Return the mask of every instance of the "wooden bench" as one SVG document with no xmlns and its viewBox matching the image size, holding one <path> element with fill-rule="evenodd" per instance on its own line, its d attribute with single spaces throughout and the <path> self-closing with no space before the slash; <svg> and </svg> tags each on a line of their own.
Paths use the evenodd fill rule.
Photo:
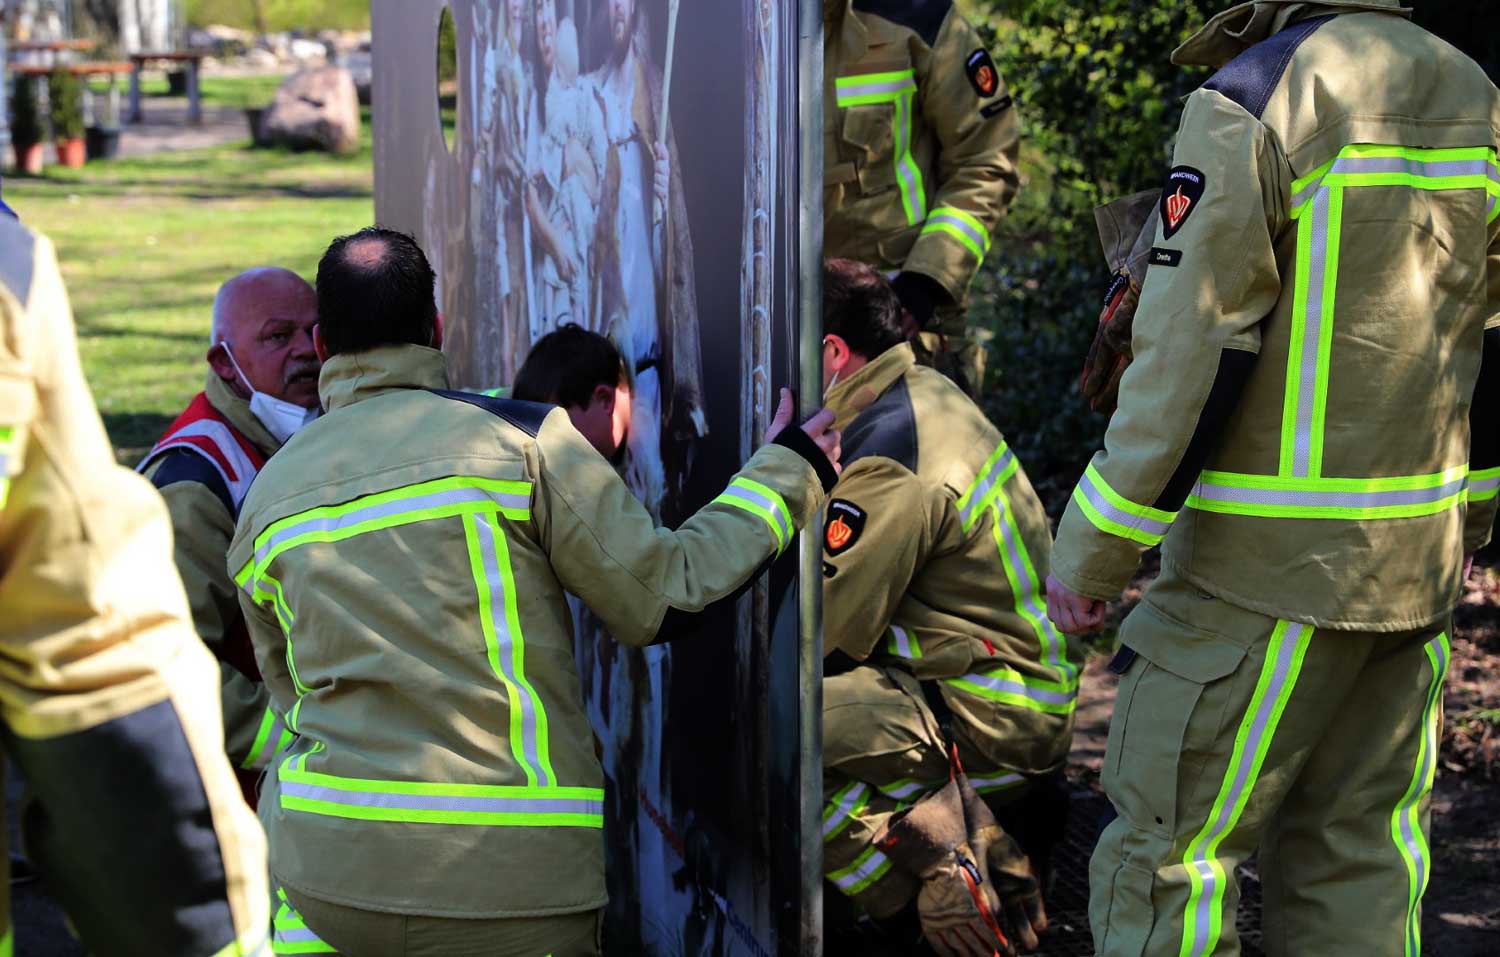
<svg viewBox="0 0 1500 957">
<path fill-rule="evenodd" d="M 117 122 L 120 114 L 118 78 L 124 74 L 133 74 L 135 67 L 129 62 L 82 62 L 60 65 L 68 72 L 85 80 L 84 93 L 84 112 L 86 122 L 97 120 L 94 104 L 94 91 L 86 81 L 90 78 L 104 76 L 108 78 L 108 100 L 109 116 Z M 37 65 L 13 64 L 7 67 L 12 74 L 29 76 L 44 79 L 58 67 Z"/>
<path fill-rule="evenodd" d="M 144 120 L 141 103 L 141 75 L 146 66 L 153 63 L 187 64 L 188 103 L 187 122 L 191 125 L 200 125 L 202 120 L 201 105 L 200 70 L 202 61 L 209 56 L 208 52 L 185 50 L 181 51 L 148 51 L 131 54 L 130 58 L 134 67 L 131 78 L 129 123 L 140 123 Z"/>
</svg>

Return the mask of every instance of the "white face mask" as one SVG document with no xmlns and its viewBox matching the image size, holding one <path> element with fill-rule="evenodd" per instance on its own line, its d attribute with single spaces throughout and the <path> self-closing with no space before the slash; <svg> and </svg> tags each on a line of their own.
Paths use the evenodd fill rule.
<svg viewBox="0 0 1500 957">
<path fill-rule="evenodd" d="M 267 429 L 279 443 L 284 444 L 295 434 L 319 416 L 318 408 L 308 409 L 256 390 L 244 375 L 226 342 L 222 341 L 218 344 L 223 347 L 241 380 L 251 394 L 249 405 L 251 412 Z"/>
</svg>

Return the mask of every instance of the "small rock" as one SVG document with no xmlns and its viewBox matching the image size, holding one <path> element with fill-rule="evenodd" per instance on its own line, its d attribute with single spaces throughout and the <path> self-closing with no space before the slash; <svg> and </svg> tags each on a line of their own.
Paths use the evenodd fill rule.
<svg viewBox="0 0 1500 957">
<path fill-rule="evenodd" d="M 348 70 L 338 67 L 323 67 L 297 73 L 283 83 L 263 121 L 263 131 L 268 142 L 294 149 L 318 149 L 335 153 L 351 153 L 359 147 L 361 126 L 359 104 L 354 81 Z"/>
</svg>

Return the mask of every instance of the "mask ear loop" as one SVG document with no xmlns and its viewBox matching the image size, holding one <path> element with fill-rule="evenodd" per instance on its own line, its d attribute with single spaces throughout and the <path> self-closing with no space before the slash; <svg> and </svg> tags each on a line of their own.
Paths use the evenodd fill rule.
<svg viewBox="0 0 1500 957">
<path fill-rule="evenodd" d="M 836 370 L 824 392 L 825 399 L 829 392 L 836 386 L 841 370 Z M 826 347 L 831 337 L 826 335 L 822 341 L 822 346 Z"/>
<path fill-rule="evenodd" d="M 223 348 L 226 354 L 230 359 L 233 366 L 242 383 L 253 395 L 258 391 L 248 380 L 239 366 L 226 340 L 220 340 L 218 345 Z"/>
</svg>

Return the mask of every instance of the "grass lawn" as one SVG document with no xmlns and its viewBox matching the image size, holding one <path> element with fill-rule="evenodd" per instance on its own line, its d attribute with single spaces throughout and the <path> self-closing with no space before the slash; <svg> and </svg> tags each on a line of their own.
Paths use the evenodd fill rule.
<svg viewBox="0 0 1500 957">
<path fill-rule="evenodd" d="M 260 265 L 284 266 L 312 279 L 318 258 L 332 236 L 353 231 L 373 220 L 373 177 L 366 122 L 366 145 L 352 157 L 249 150 L 248 143 L 142 159 L 91 164 L 81 171 L 50 167 L 42 179 L 5 178 L 5 197 L 28 225 L 49 235 L 56 244 L 76 316 L 84 366 L 109 433 L 122 460 L 132 464 L 203 384 L 212 298 L 221 282 L 243 269 Z"/>
</svg>

